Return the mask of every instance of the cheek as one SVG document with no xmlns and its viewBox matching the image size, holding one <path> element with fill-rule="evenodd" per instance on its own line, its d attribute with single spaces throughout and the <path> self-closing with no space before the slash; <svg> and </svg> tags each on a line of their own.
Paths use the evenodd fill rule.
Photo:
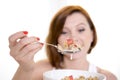
<svg viewBox="0 0 120 80">
<path fill-rule="evenodd" d="M 90 45 L 92 41 L 93 40 L 91 35 L 89 34 L 85 34 L 85 35 L 80 37 L 84 44 L 85 45 Z"/>
<path fill-rule="evenodd" d="M 66 39 L 62 36 L 61 35 L 58 39 L 58 43 L 60 44 L 64 44 L 63 43 L 65 40 Z"/>
<path fill-rule="evenodd" d="M 81 40 L 82 40 L 83 52 L 87 53 L 90 47 L 91 43 L 91 36 L 87 35 L 85 36 L 83 36 Z"/>
</svg>

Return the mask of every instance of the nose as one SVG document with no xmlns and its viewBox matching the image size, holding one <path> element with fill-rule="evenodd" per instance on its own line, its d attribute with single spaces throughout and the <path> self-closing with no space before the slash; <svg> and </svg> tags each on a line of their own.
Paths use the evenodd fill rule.
<svg viewBox="0 0 120 80">
<path fill-rule="evenodd" d="M 78 42 L 79 41 L 77 37 L 73 36 L 71 36 L 66 39 L 68 40 L 72 40 L 74 42 Z"/>
<path fill-rule="evenodd" d="M 77 36 L 76 32 L 71 32 L 70 36 L 68 37 L 75 41 L 77 41 L 78 36 Z"/>
</svg>

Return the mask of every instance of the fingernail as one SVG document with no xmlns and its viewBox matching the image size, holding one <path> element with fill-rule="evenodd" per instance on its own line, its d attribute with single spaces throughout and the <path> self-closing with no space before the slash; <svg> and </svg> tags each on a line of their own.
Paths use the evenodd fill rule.
<svg viewBox="0 0 120 80">
<path fill-rule="evenodd" d="M 37 38 L 38 42 L 40 39 L 38 36 Z"/>
<path fill-rule="evenodd" d="M 44 43 L 39 43 L 42 45 L 44 45 Z"/>
<path fill-rule="evenodd" d="M 24 34 L 28 34 L 28 31 L 23 31 Z"/>
</svg>

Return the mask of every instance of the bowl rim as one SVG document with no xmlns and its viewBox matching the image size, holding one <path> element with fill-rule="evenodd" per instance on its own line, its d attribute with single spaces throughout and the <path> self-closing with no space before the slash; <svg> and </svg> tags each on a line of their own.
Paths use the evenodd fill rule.
<svg viewBox="0 0 120 80">
<path fill-rule="evenodd" d="M 106 76 L 104 74 L 92 72 L 87 71 L 83 70 L 79 70 L 69 69 L 56 69 L 54 70 L 50 70 L 43 73 L 43 78 L 46 78 L 44 77 L 48 78 L 52 78 L 47 74 L 49 74 L 53 72 L 54 74 L 55 71 L 60 72 L 66 71 L 69 72 L 81 72 L 85 74 L 91 74 L 91 76 L 95 75 L 104 77 L 103 78 L 103 80 L 106 80 Z M 66 75 L 65 74 L 65 76 L 66 76 Z M 84 75 L 83 74 L 83 76 L 84 76 Z M 64 77 L 63 76 L 63 78 L 64 78 Z M 44 80 L 45 79 L 43 79 L 43 80 Z"/>
</svg>

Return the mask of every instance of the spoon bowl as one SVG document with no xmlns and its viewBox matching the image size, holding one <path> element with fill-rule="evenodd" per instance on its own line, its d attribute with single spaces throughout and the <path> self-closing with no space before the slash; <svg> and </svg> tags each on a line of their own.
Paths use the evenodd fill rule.
<svg viewBox="0 0 120 80">
<path fill-rule="evenodd" d="M 52 44 L 48 43 L 43 43 L 46 45 L 54 47 L 59 51 L 57 52 L 61 52 L 63 54 L 70 53 L 71 54 L 76 53 L 82 51 L 79 49 L 75 50 L 67 49 L 62 49 L 64 50 L 59 49 L 57 45 Z"/>
</svg>

